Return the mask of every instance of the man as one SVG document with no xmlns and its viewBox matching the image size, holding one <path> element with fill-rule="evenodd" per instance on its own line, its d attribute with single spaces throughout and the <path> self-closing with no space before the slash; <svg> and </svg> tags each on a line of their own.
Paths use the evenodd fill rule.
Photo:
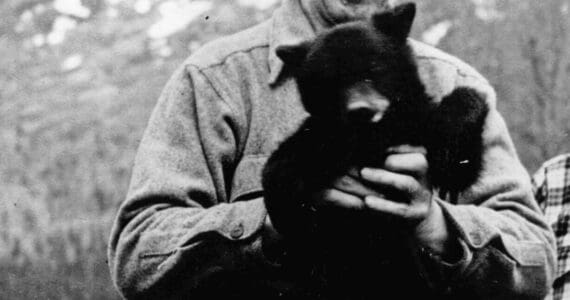
<svg viewBox="0 0 570 300">
<path fill-rule="evenodd" d="M 404 232 L 403 243 L 379 242 L 379 247 L 363 247 L 347 233 L 327 241 L 330 251 L 340 255 L 338 263 L 322 262 L 311 245 L 293 244 L 274 230 L 263 204 L 260 176 L 265 160 L 283 139 L 294 131 L 306 115 L 301 106 L 295 82 L 275 53 L 277 46 L 297 44 L 313 37 L 315 33 L 341 22 L 367 17 L 372 12 L 386 7 L 385 0 L 285 0 L 271 19 L 246 31 L 211 43 L 190 57 L 168 83 L 156 107 L 140 145 L 127 198 L 120 211 L 112 233 L 109 255 L 112 276 L 122 295 L 128 298 L 172 298 L 273 297 L 342 299 L 444 297 L 455 299 L 539 299 L 547 293 L 554 270 L 554 240 L 532 196 L 529 178 L 519 161 L 502 118 L 496 110 L 494 91 L 477 72 L 457 59 L 420 43 L 411 42 L 416 53 L 421 76 L 429 93 L 439 99 L 459 85 L 476 88 L 491 106 L 484 133 L 484 164 L 481 180 L 455 199 L 456 205 L 439 199 L 429 187 L 426 176 L 428 166 L 422 148 L 388 156 L 384 169 L 364 168 L 340 178 L 315 201 L 315 207 L 328 206 L 402 220 L 406 228 L 393 228 L 394 232 Z M 386 188 L 395 191 L 408 201 L 400 204 L 381 197 Z M 375 248 L 389 259 L 375 259 Z M 372 241 L 379 228 L 369 228 Z"/>
<path fill-rule="evenodd" d="M 544 163 L 538 171 L 533 176 L 533 185 L 537 201 L 544 212 L 548 223 L 554 230 L 557 242 L 558 254 L 558 270 L 554 279 L 553 288 L 553 292 L 545 299 L 554 300 L 568 299 L 570 292 L 570 278 L 568 273 L 570 270 L 570 263 L 568 263 L 570 251 L 570 240 L 568 239 L 570 215 L 570 154 L 558 156 Z"/>
</svg>

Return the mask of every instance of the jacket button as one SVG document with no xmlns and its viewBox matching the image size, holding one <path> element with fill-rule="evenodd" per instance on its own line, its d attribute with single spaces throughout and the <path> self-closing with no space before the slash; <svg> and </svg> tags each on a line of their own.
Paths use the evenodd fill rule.
<svg viewBox="0 0 570 300">
<path fill-rule="evenodd" d="M 241 224 L 237 224 L 230 232 L 230 236 L 234 239 L 237 239 L 243 236 L 244 232 L 243 224 L 239 223 Z"/>
</svg>

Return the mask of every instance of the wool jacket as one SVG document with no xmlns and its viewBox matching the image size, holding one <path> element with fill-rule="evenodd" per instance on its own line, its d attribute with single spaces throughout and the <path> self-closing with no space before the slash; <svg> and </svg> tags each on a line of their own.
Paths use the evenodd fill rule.
<svg viewBox="0 0 570 300">
<path fill-rule="evenodd" d="M 309 21 L 311 16 L 301 8 L 299 0 L 285 1 L 269 20 L 247 30 L 212 42 L 190 56 L 171 78 L 158 101 L 139 147 L 127 196 L 114 223 L 109 248 L 109 262 L 113 281 L 125 298 L 193 298 L 289 297 L 293 298 L 412 299 L 435 291 L 452 299 L 540 299 L 547 293 L 555 271 L 555 253 L 554 238 L 533 197 L 529 177 L 519 160 L 504 121 L 496 108 L 495 93 L 487 81 L 471 67 L 458 59 L 427 45 L 410 40 L 417 59 L 420 75 L 428 92 L 436 102 L 459 85 L 474 88 L 484 96 L 490 108 L 483 133 L 484 153 L 482 176 L 473 186 L 459 196 L 456 205 L 439 199 L 449 225 L 458 237 L 462 250 L 461 259 L 454 263 L 403 254 L 378 263 L 370 261 L 341 236 L 336 242 L 340 248 L 359 257 L 357 267 L 297 268 L 293 265 L 314 264 L 317 258 L 305 259 L 298 255 L 281 260 L 269 259 L 264 252 L 265 237 L 269 231 L 260 178 L 264 162 L 281 141 L 293 132 L 307 116 L 301 105 L 296 83 L 275 53 L 277 46 L 297 44 L 316 35 Z M 390 250 L 391 242 L 382 246 Z"/>
</svg>

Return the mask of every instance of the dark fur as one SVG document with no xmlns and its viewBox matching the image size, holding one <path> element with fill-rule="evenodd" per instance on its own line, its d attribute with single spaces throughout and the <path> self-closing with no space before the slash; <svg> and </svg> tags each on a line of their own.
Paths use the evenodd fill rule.
<svg viewBox="0 0 570 300">
<path fill-rule="evenodd" d="M 340 25 L 318 36 L 314 41 L 293 47 L 282 47 L 277 51 L 297 80 L 303 103 L 310 116 L 294 134 L 283 142 L 268 160 L 263 173 L 263 183 L 266 205 L 278 231 L 292 230 L 295 225 L 281 226 L 280 217 L 302 220 L 310 215 L 310 195 L 330 185 L 333 180 L 346 173 L 349 168 L 355 166 L 369 166 L 382 167 L 388 147 L 405 144 L 425 146 L 428 152 L 429 177 L 433 185 L 446 192 L 455 193 L 463 190 L 477 179 L 481 167 L 483 123 L 488 109 L 483 99 L 474 91 L 468 88 L 459 88 L 444 98 L 440 105 L 435 104 L 427 94 L 419 76 L 413 53 L 406 41 L 415 13 L 415 5 L 406 3 L 390 11 L 374 15 L 370 21 L 360 21 Z M 369 81 L 376 90 L 390 101 L 390 108 L 379 123 L 366 125 L 349 123 L 341 117 L 345 113 L 347 100 L 344 92 L 346 87 L 361 81 Z M 299 230 L 308 230 L 302 222 L 298 222 Z"/>
</svg>

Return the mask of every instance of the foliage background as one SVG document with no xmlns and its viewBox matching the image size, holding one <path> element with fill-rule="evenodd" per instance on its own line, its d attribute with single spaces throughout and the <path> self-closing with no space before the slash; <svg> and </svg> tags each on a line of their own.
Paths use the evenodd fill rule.
<svg viewBox="0 0 570 300">
<path fill-rule="evenodd" d="M 0 299 L 118 299 L 109 279 L 105 251 L 112 220 L 127 188 L 134 153 L 154 104 L 166 80 L 183 59 L 205 42 L 250 26 L 270 16 L 276 1 L 246 0 L 5 0 L 0 2 L 0 164 Z M 413 36 L 433 44 L 467 61 L 484 74 L 497 89 L 500 109 L 506 118 L 523 163 L 532 172 L 546 159 L 570 149 L 568 134 L 570 127 L 570 53 L 569 0 L 433 0 L 418 2 L 420 12 Z"/>
</svg>

